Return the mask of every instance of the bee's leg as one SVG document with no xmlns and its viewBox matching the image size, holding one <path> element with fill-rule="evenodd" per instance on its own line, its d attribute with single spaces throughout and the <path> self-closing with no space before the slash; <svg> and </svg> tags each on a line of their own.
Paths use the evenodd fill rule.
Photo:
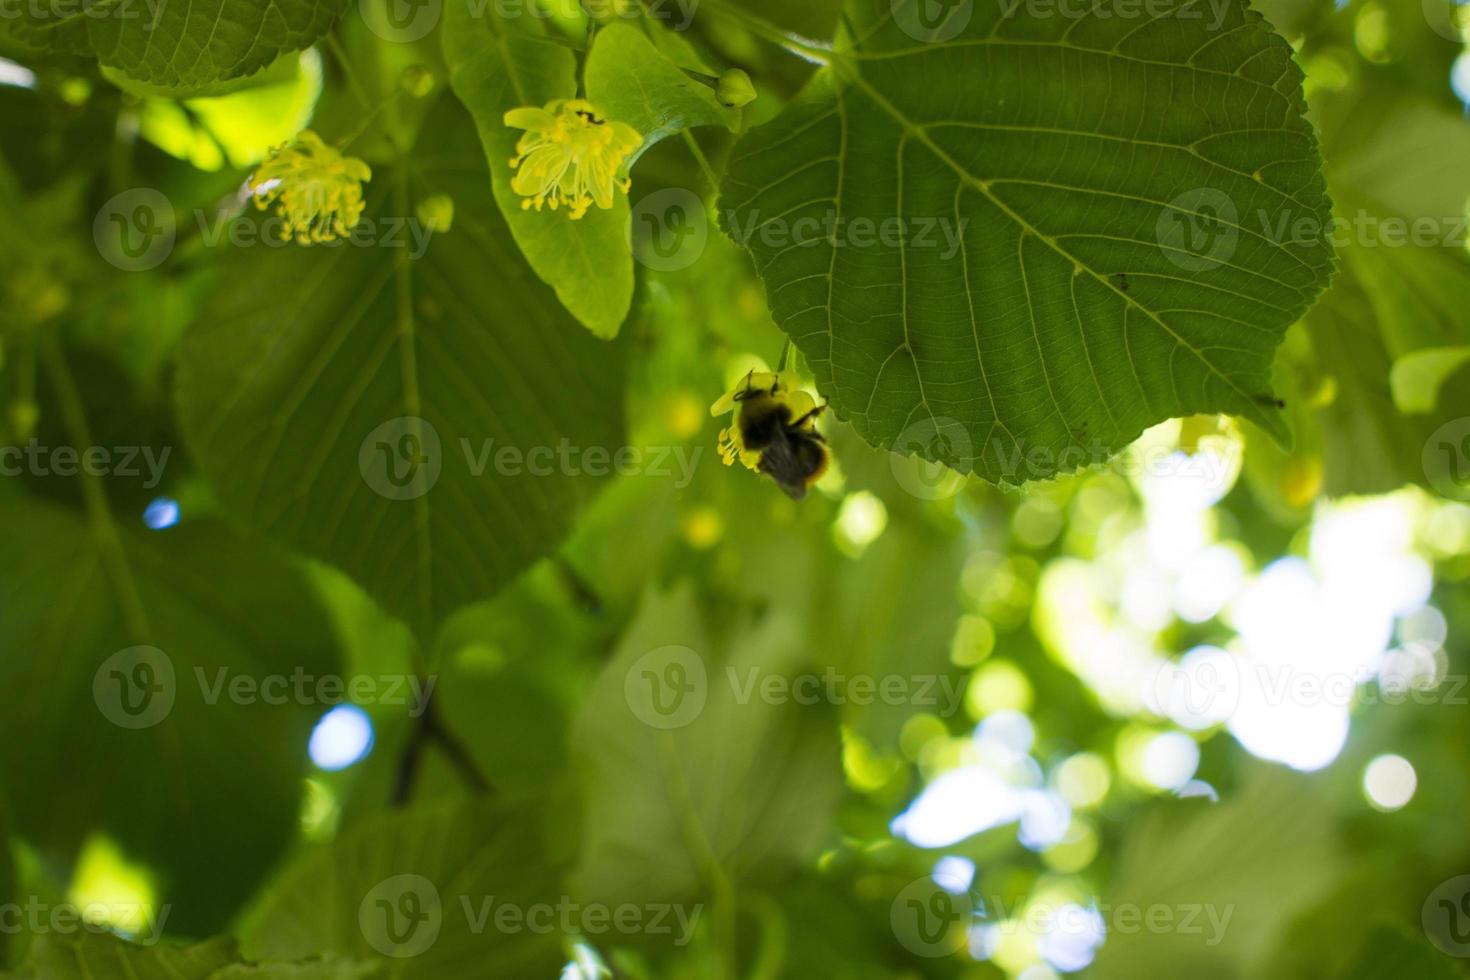
<svg viewBox="0 0 1470 980">
<path fill-rule="evenodd" d="M 743 382 L 743 386 L 734 396 L 733 400 L 737 402 L 747 400 L 755 394 L 751 389 L 751 383 L 755 369 L 751 369 L 748 373 Z"/>
<path fill-rule="evenodd" d="M 827 403 L 822 403 L 790 424 L 790 428 L 796 428 L 821 415 L 828 408 Z"/>
</svg>

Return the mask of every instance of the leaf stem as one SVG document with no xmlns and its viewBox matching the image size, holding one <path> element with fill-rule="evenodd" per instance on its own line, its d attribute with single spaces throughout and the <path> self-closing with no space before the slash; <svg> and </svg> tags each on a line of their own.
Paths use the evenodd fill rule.
<svg viewBox="0 0 1470 980">
<path fill-rule="evenodd" d="M 350 89 L 362 105 L 364 110 L 370 113 L 375 112 L 373 103 L 350 61 L 350 60 L 336 33 L 328 33 L 326 39 L 328 47 L 339 66 Z"/>
<path fill-rule="evenodd" d="M 800 37 L 740 8 L 726 5 L 723 0 L 704 0 L 703 8 L 734 23 L 755 35 L 806 61 L 820 65 L 829 65 L 834 59 L 834 52 L 831 46 L 814 40 Z"/>
<path fill-rule="evenodd" d="M 689 128 L 685 127 L 681 131 L 682 136 L 709 184 L 712 191 L 719 192 L 720 181 L 698 141 Z"/>
<path fill-rule="evenodd" d="M 106 571 L 113 583 L 129 634 L 135 644 L 148 643 L 152 637 L 150 623 L 126 557 L 100 476 L 82 466 L 80 480 L 86 514 Z M 41 332 L 39 346 L 43 363 L 59 400 L 62 419 L 69 439 L 81 453 L 94 443 L 77 385 L 62 352 L 54 329 Z"/>
<path fill-rule="evenodd" d="M 410 803 L 420 767 L 429 747 L 437 744 L 463 782 L 475 793 L 489 795 L 495 792 L 493 784 L 484 774 L 463 742 L 444 725 L 439 715 L 434 695 L 430 692 L 422 714 L 416 722 L 397 772 L 392 799 L 393 805 L 402 806 Z"/>
</svg>

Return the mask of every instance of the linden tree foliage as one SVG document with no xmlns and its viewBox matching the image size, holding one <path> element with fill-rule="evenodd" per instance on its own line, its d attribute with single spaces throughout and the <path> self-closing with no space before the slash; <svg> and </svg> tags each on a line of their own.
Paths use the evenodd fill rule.
<svg viewBox="0 0 1470 980">
<path fill-rule="evenodd" d="M 0 0 L 0 976 L 17 980 L 322 980 L 527 978 L 1262 977 L 1464 976 L 1470 723 L 1446 683 L 1463 675 L 1470 488 L 1470 157 L 1463 3 L 1282 0 L 359 0 Z M 1200 657 L 1247 667 L 1300 661 L 1243 711 L 1182 718 L 1166 680 Z M 771 406 L 813 413 L 778 430 L 816 469 L 769 478 L 779 456 L 740 420 Z M 1382 765 L 1418 774 L 1397 809 L 1369 776 Z M 1352 678 L 1341 704 L 1299 704 L 1336 667 Z M 1293 753 L 1340 735 L 1338 757 L 1309 774 Z M 1194 483 L 1156 461 L 1220 464 Z M 1048 910 L 1074 913 L 1068 929 L 1027 928 Z"/>
</svg>

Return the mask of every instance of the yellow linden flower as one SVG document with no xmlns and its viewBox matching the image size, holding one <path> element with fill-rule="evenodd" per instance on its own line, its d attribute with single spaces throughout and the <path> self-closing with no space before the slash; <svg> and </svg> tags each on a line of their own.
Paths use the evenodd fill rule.
<svg viewBox="0 0 1470 980">
<path fill-rule="evenodd" d="M 289 241 L 293 236 L 303 244 L 326 242 L 347 236 L 360 219 L 364 208 L 361 184 L 371 179 L 371 169 L 362 160 L 344 156 L 336 149 L 326 145 L 314 131 L 302 130 L 294 140 L 274 148 L 247 182 L 247 190 L 262 211 L 274 204 L 277 215 L 285 222 L 281 237 Z"/>
<path fill-rule="evenodd" d="M 583 99 L 551 101 L 544 108 L 520 107 L 504 114 L 505 125 L 526 131 L 516 145 L 517 156 L 509 162 L 517 171 L 511 185 L 514 192 L 524 198 L 521 207 L 541 209 L 546 204 L 554 210 L 565 204 L 573 221 L 582 218 L 593 203 L 604 209 L 612 207 L 615 188 L 626 193 L 631 185 L 623 170 L 628 157 L 642 144 L 642 136 L 628 124 L 608 120 L 595 106 Z"/>
</svg>

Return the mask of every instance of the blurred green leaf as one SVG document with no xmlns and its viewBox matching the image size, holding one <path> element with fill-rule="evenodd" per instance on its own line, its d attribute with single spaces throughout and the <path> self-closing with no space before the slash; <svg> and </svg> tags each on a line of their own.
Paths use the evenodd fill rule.
<svg viewBox="0 0 1470 980">
<path fill-rule="evenodd" d="M 306 853 L 279 876 L 241 926 L 242 946 L 250 959 L 296 960 L 321 953 L 379 962 L 395 977 L 441 980 L 520 980 L 532 976 L 551 976 L 562 961 L 557 914 L 562 865 L 549 849 L 548 831 L 538 813 L 482 800 L 446 800 L 379 815 L 353 828 L 334 842 Z M 531 909 L 552 908 L 549 925 Z M 519 910 L 517 923 L 501 910 Z"/>
<path fill-rule="evenodd" d="M 1260 976 L 1284 920 L 1326 894 L 1334 880 L 1343 854 L 1327 807 L 1300 775 L 1260 763 L 1250 764 L 1247 778 L 1230 798 L 1218 803 L 1203 799 L 1159 801 L 1153 813 L 1133 821 L 1105 898 L 1108 935 L 1090 974 L 1098 980 L 1160 976 L 1227 978 Z"/>
<path fill-rule="evenodd" d="M 17 886 L 13 847 L 10 831 L 11 816 L 8 803 L 3 792 L 0 792 L 0 907 L 4 907 L 11 903 Z M 0 968 L 6 964 L 9 951 L 9 933 L 5 930 L 0 930 Z"/>
<path fill-rule="evenodd" d="M 341 960 L 282 963 L 246 964 L 240 961 L 235 939 L 219 938 L 189 946 L 135 945 L 113 935 L 84 930 L 74 934 L 42 936 L 35 945 L 27 968 L 15 980 L 214 980 L 368 980 L 381 974 L 380 963 Z"/>
<path fill-rule="evenodd" d="M 1220 24 L 1160 12 L 1153 18 L 1067 17 L 983 7 L 956 37 L 937 38 L 883 0 L 854 0 L 847 7 L 852 34 L 802 96 L 774 122 L 751 132 L 736 149 L 724 187 L 725 227 L 752 251 L 776 318 L 808 359 L 835 411 L 870 442 L 1012 484 L 1049 476 L 1117 451 L 1158 420 L 1204 412 L 1234 412 L 1285 438 L 1270 386 L 1271 359 L 1284 331 L 1322 292 L 1332 267 L 1320 159 L 1289 47 L 1239 0 L 1219 7 Z M 1303 241 L 1284 240 L 1271 232 L 1283 220 L 1312 222 L 1316 232 Z"/>
<path fill-rule="evenodd" d="M 1381 980 L 1388 977 L 1412 977 L 1416 980 L 1457 980 L 1466 976 L 1463 966 L 1434 949 L 1422 936 L 1412 935 L 1397 927 L 1381 925 L 1370 931 L 1362 944 L 1358 959 L 1344 980 Z"/>
<path fill-rule="evenodd" d="M 913 715 L 922 711 L 949 720 L 962 715 L 965 675 L 950 662 L 951 641 L 961 612 L 954 583 L 959 580 L 964 556 L 958 544 L 932 528 L 897 526 L 886 531 L 871 547 L 861 562 L 839 565 L 827 585 L 830 591 L 815 597 L 811 616 L 813 640 L 843 677 L 875 679 L 880 684 L 896 678 L 906 682 L 903 698 L 874 696 L 871 704 L 845 704 L 844 720 L 869 741 L 884 749 L 896 748 L 902 725 Z"/>
<path fill-rule="evenodd" d="M 190 946 L 157 945 L 138 946 L 110 934 L 82 930 L 72 934 L 48 934 L 40 937 L 33 947 L 27 968 L 18 975 L 17 980 L 33 977 L 37 980 L 209 980 L 217 971 L 238 959 L 234 940 L 221 938 Z"/>
<path fill-rule="evenodd" d="M 294 834 L 311 708 L 235 700 L 219 681 L 304 673 L 318 677 L 336 671 L 335 645 L 317 605 L 294 569 L 275 553 L 211 521 L 188 521 L 162 534 L 81 515 L 60 507 L 15 498 L 0 511 L 0 626 L 10 645 L 0 661 L 0 685 L 20 694 L 0 717 L 0 771 L 11 794 L 19 834 L 65 861 L 91 832 L 108 833 L 128 856 L 158 872 L 159 901 L 175 906 L 168 927 L 196 935 L 217 930 Z M 128 654 L 140 647 L 154 649 L 146 659 Z"/>
<path fill-rule="evenodd" d="M 650 593 L 614 656 L 589 694 L 573 738 L 589 769 L 589 806 L 577 879 L 578 892 L 605 902 L 686 901 L 704 891 L 720 891 L 722 881 L 762 880 L 787 874 L 812 857 L 829 832 L 828 822 L 841 791 L 841 767 L 833 715 L 819 706 L 762 694 L 765 683 L 789 679 L 808 666 L 792 623 L 775 612 L 757 625 L 738 624 L 715 633 L 705 623 L 691 587 L 681 586 L 666 594 Z"/>
<path fill-rule="evenodd" d="M 1448 379 L 1470 360 L 1470 346 L 1423 349 L 1406 354 L 1394 361 L 1390 374 L 1390 383 L 1396 407 L 1404 414 L 1425 414 L 1434 411 L 1442 387 Z"/>
<path fill-rule="evenodd" d="M 1394 367 L 1417 354 L 1470 345 L 1463 313 L 1470 305 L 1470 256 L 1466 256 L 1466 196 L 1470 191 L 1470 129 L 1460 117 L 1385 83 L 1369 97 L 1326 100 L 1323 122 L 1330 188 L 1336 203 L 1344 271 L 1306 320 L 1320 374 L 1332 379 L 1333 397 L 1321 408 L 1326 492 L 1335 495 L 1382 492 L 1425 479 L 1421 453 L 1429 435 L 1445 421 L 1470 415 L 1470 388 L 1462 383 L 1465 365 L 1439 360 L 1434 390 L 1425 374 L 1401 375 L 1394 390 Z M 1404 400 L 1411 406 L 1431 410 L 1406 413 Z"/>
<path fill-rule="evenodd" d="M 216 170 L 224 166 L 245 167 L 260 161 L 271 148 L 289 141 L 308 124 L 322 88 L 322 59 L 313 49 L 297 54 L 283 55 L 269 68 L 250 79 L 251 84 L 229 87 L 177 102 L 167 97 L 147 97 L 139 111 L 140 132 L 144 137 L 167 152 L 204 170 Z"/>
</svg>

